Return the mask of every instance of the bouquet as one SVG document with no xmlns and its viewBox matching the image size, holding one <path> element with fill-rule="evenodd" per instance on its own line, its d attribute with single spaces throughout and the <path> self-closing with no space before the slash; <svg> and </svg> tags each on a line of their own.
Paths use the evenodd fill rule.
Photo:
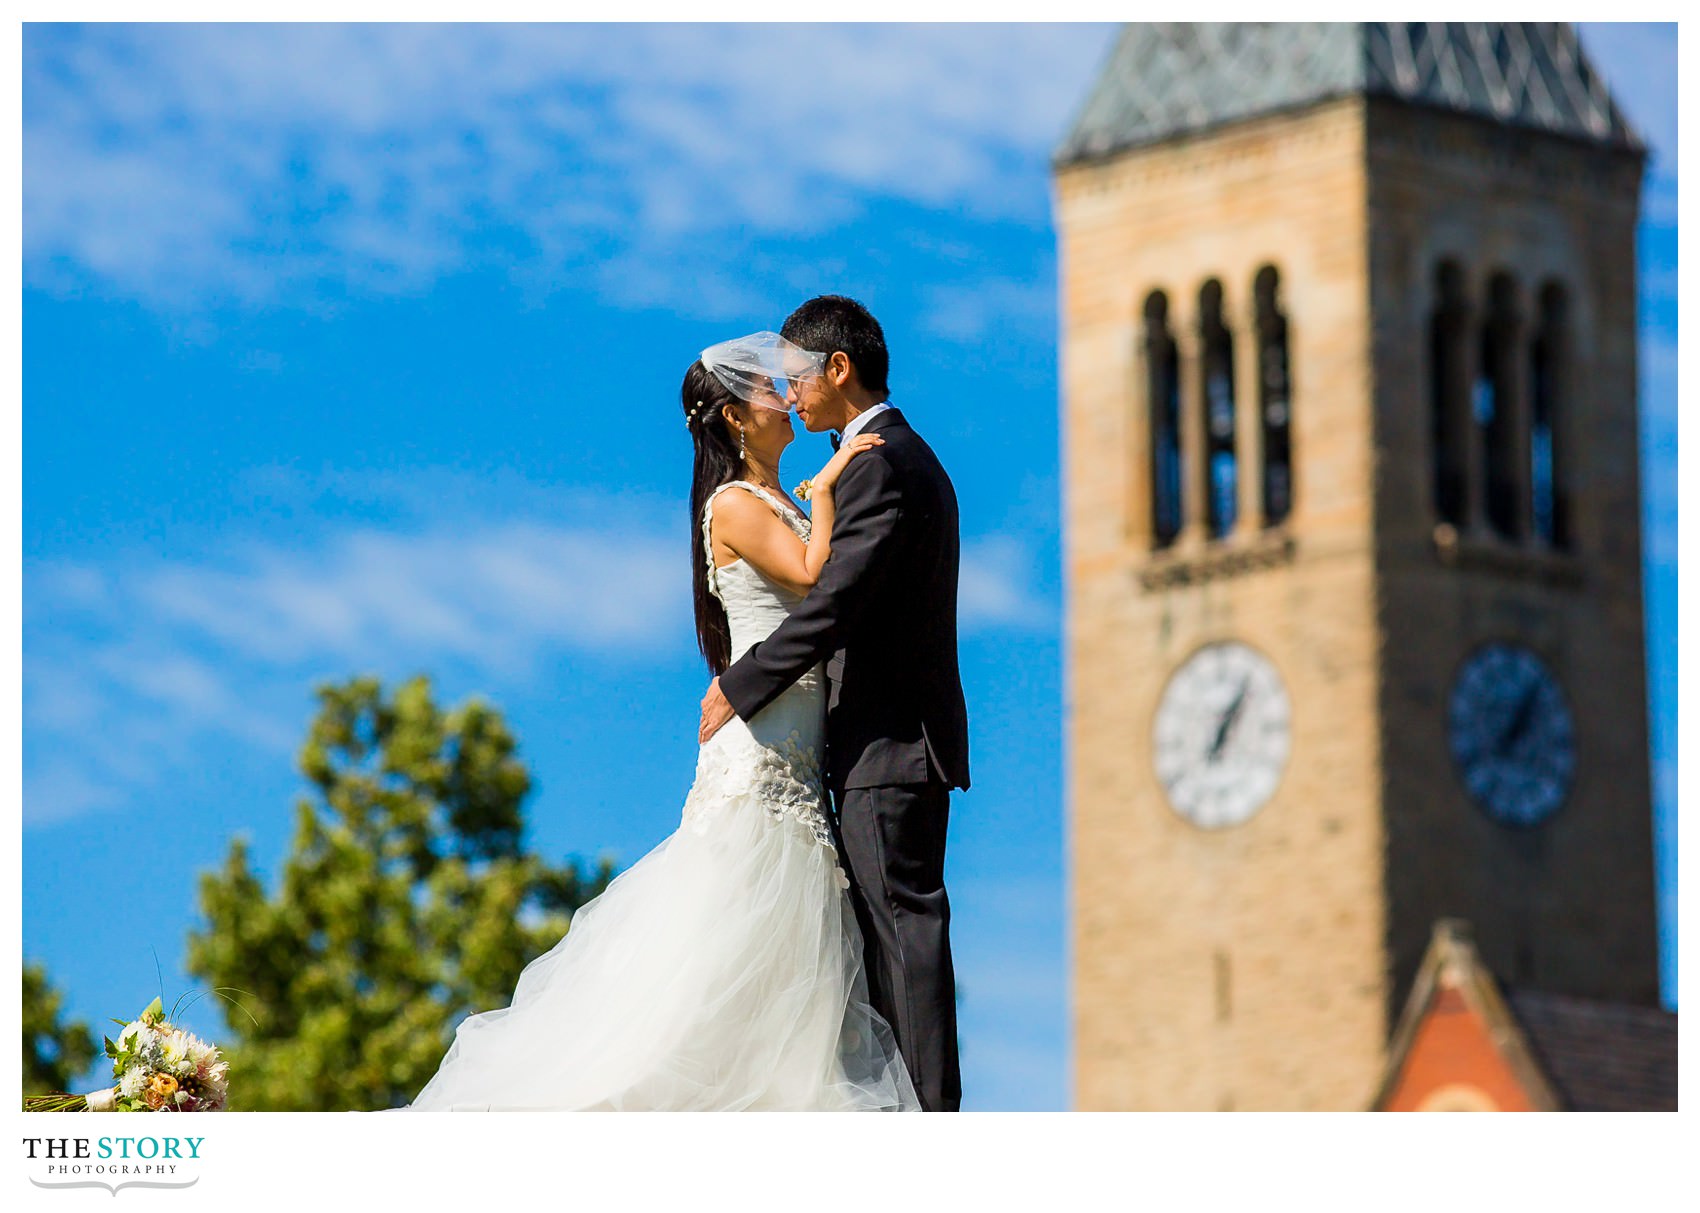
<svg viewBox="0 0 1700 1213">
<path fill-rule="evenodd" d="M 161 1000 L 156 998 L 135 1021 L 112 1020 L 123 1027 L 116 1040 L 104 1038 L 105 1054 L 112 1059 L 115 1086 L 83 1095 L 63 1094 L 25 1097 L 24 1111 L 217 1111 L 225 1108 L 227 1092 L 227 1066 L 217 1048 L 176 1027 L 163 1016 Z"/>
</svg>

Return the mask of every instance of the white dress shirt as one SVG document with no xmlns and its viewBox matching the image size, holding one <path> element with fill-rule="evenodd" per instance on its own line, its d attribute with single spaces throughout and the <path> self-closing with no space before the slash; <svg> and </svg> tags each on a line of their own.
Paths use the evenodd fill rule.
<svg viewBox="0 0 1700 1213">
<path fill-rule="evenodd" d="M 872 418 L 894 406 L 888 402 L 881 402 L 862 412 L 847 425 L 841 432 L 840 442 L 847 442 L 859 432 Z"/>
</svg>

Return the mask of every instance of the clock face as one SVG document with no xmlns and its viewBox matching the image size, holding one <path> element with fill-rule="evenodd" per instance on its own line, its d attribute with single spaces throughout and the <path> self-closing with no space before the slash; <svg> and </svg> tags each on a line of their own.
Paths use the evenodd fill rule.
<svg viewBox="0 0 1700 1213">
<path fill-rule="evenodd" d="M 1556 812 L 1570 789 L 1576 762 L 1572 717 L 1556 677 L 1534 653 L 1520 646 L 1494 642 L 1475 651 L 1460 669 L 1452 689 L 1449 706 L 1449 742 L 1461 779 L 1473 799 L 1494 819 L 1508 825 L 1533 826 Z"/>
<path fill-rule="evenodd" d="M 1224 828 L 1246 821 L 1268 800 L 1278 784 L 1290 750 L 1290 703 L 1279 673 L 1266 657 L 1241 642 L 1219 642 L 1200 648 L 1175 671 L 1162 695 L 1155 718 L 1153 744 L 1156 773 L 1177 813 L 1202 828 Z"/>
</svg>

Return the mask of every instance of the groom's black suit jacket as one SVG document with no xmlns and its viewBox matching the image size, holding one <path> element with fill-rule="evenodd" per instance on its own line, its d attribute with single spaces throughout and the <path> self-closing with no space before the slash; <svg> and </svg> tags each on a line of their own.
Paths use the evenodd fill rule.
<svg viewBox="0 0 1700 1213">
<path fill-rule="evenodd" d="M 885 442 L 860 453 L 849 463 L 836 485 L 831 554 L 814 588 L 778 628 L 720 675 L 720 688 L 741 718 L 747 720 L 824 658 L 830 682 L 825 777 L 832 790 L 937 781 L 963 790 L 969 787 L 967 720 L 957 655 L 958 507 L 952 483 L 934 453 L 894 407 L 871 418 L 862 432 L 877 432 Z"/>
</svg>

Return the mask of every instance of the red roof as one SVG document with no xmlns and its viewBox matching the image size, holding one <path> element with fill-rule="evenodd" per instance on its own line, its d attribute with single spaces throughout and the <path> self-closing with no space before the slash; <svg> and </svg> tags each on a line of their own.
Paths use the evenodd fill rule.
<svg viewBox="0 0 1700 1213">
<path fill-rule="evenodd" d="M 1468 923 L 1457 919 L 1439 920 L 1393 1038 L 1382 1086 L 1371 1106 L 1375 1110 L 1525 1110 L 1624 1111 L 1677 1110 L 1676 1014 L 1661 1008 L 1595 1000 L 1535 990 L 1513 990 L 1504 995 L 1476 951 Z"/>
</svg>

